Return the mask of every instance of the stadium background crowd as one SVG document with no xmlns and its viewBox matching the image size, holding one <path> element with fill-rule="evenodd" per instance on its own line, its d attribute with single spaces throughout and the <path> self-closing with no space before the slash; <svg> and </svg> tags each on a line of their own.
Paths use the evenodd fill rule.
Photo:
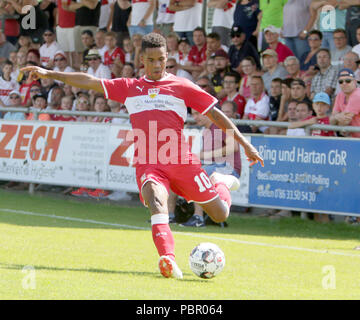
<svg viewBox="0 0 360 320">
<path fill-rule="evenodd" d="M 141 77 L 145 73 L 140 61 L 141 36 L 153 31 L 161 33 L 166 37 L 169 57 L 166 67 L 166 71 L 189 79 L 211 94 L 217 97 L 225 114 L 234 119 L 289 121 L 289 129 L 270 127 L 239 126 L 241 132 L 305 136 L 304 127 L 313 123 L 360 126 L 360 68 L 360 0 L 209 0 L 206 4 L 201 0 L 78 0 L 0 0 L 1 29 L 0 34 L 0 106 L 31 106 L 42 109 L 68 110 L 127 113 L 125 107 L 100 95 L 48 79 L 33 81 L 20 71 L 21 67 L 34 65 L 65 72 L 86 72 L 100 78 Z M 48 121 L 126 122 L 129 120 L 109 117 L 81 117 L 41 114 L 39 120 Z M 72 191 L 72 195 L 120 200 L 129 198 L 125 192 L 81 189 Z M 17 112 L 5 112 L 0 118 L 16 120 L 32 120 L 34 115 Z M 311 135 L 360 137 L 360 133 L 353 133 L 313 130 Z M 202 25 L 203 11 L 211 7 L 213 13 L 211 29 L 208 33 Z M 268 211 L 267 216 L 283 217 L 292 215 L 287 211 Z M 27 185 L 10 183 L 6 187 L 22 188 Z M 197 124 L 206 127 L 206 123 L 195 114 Z M 33 26 L 29 13 L 36 17 Z M 30 11 L 22 9 L 28 5 L 32 7 Z"/>
</svg>

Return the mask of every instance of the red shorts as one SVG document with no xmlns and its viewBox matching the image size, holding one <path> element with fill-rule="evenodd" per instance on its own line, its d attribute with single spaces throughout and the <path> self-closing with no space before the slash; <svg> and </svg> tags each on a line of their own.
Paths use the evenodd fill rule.
<svg viewBox="0 0 360 320">
<path fill-rule="evenodd" d="M 140 199 L 145 205 L 141 192 L 143 187 L 147 182 L 151 181 L 157 184 L 163 185 L 167 190 L 171 189 L 176 194 L 184 198 L 189 202 L 205 203 L 209 202 L 218 197 L 218 195 L 208 176 L 205 171 L 201 168 L 201 164 L 179 164 L 161 165 L 157 164 L 155 165 L 141 165 L 136 168 L 136 176 L 137 182 L 140 192 Z"/>
</svg>

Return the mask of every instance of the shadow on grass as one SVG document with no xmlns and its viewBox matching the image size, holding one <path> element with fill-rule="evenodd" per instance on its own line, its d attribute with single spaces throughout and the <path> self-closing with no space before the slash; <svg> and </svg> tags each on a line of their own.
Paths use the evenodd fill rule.
<svg viewBox="0 0 360 320">
<path fill-rule="evenodd" d="M 150 272 L 130 271 L 114 270 L 110 270 L 95 268 L 76 268 L 56 267 L 52 267 L 37 265 L 31 265 L 9 264 L 5 264 L 0 262 L 0 269 L 15 270 L 22 270 L 25 268 L 32 268 L 36 271 L 41 271 L 41 270 L 58 272 L 59 271 L 78 272 L 97 273 L 106 274 L 129 275 L 139 276 L 141 277 L 164 278 L 157 272 Z M 183 279 L 180 281 L 193 282 L 208 282 L 208 280 L 197 278 L 193 278 L 191 279 Z M 184 273 L 184 277 L 190 276 L 194 277 L 194 275 L 190 273 Z"/>
<path fill-rule="evenodd" d="M 125 207 L 118 204 L 113 204 L 94 201 L 79 201 L 73 198 L 54 196 L 50 194 L 30 196 L 29 194 L 10 191 L 0 190 L 0 197 L 4 200 L 0 202 L 0 223 L 34 227 L 105 229 L 119 230 L 124 229 L 137 231 L 142 230 L 150 231 L 149 212 L 143 207 Z M 172 230 L 179 232 L 185 232 L 222 235 L 244 235 L 278 237 L 291 237 L 321 239 L 348 240 L 360 240 L 360 227 L 348 225 L 344 223 L 333 223 L 323 224 L 315 221 L 303 220 L 297 217 L 274 220 L 252 216 L 231 215 L 229 219 L 229 228 L 220 228 L 216 226 L 208 226 L 204 228 L 183 228 L 176 225 L 171 225 Z M 12 209 L 13 212 L 1 210 L 5 208 Z"/>
</svg>

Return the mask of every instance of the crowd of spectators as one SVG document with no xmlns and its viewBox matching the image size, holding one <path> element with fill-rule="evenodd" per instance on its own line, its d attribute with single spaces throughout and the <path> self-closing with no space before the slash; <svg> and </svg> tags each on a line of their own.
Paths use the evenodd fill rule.
<svg viewBox="0 0 360 320">
<path fill-rule="evenodd" d="M 360 126 L 360 90 L 358 86 L 360 79 L 360 0 L 209 0 L 206 7 L 213 9 L 212 26 L 208 33 L 202 26 L 202 12 L 206 9 L 201 0 L 79 0 L 0 0 L 0 61 L 1 67 L 0 88 L 0 106 L 22 106 L 56 110 L 107 111 L 126 112 L 126 108 L 91 91 L 86 91 L 52 80 L 33 81 L 20 71 L 21 67 L 34 65 L 65 72 L 85 72 L 100 78 L 141 77 L 145 73 L 140 59 L 141 39 L 143 35 L 153 31 L 163 34 L 167 42 L 169 58 L 166 67 L 166 71 L 188 79 L 219 99 L 221 105 L 233 102 L 235 119 L 289 121 L 289 129 L 270 127 L 240 126 L 243 132 L 297 135 L 306 135 L 304 127 L 311 124 L 331 124 L 345 126 Z M 125 120 L 94 117 L 57 116 L 42 114 L 39 120 L 108 122 Z M 360 137 L 360 133 L 334 132 L 314 130 L 310 134 L 326 136 L 330 135 Z M 32 114 L 25 115 L 15 112 L 2 113 L 3 119 L 32 119 Z M 108 195 L 104 190 L 75 190 L 80 194 L 84 191 L 95 196 Z M 35 20 L 31 20 L 30 13 L 35 13 Z"/>
</svg>

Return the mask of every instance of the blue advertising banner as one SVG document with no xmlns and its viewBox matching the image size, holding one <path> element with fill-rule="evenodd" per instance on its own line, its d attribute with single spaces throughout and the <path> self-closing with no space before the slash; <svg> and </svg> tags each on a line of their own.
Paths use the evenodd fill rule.
<svg viewBox="0 0 360 320">
<path fill-rule="evenodd" d="M 281 207 L 309 211 L 314 210 L 327 213 L 354 214 L 360 214 L 360 140 L 304 137 L 257 137 L 253 136 L 251 142 L 258 150 L 264 161 L 265 167 L 257 165 L 253 166 L 250 173 L 249 204 L 273 207 Z"/>
</svg>

